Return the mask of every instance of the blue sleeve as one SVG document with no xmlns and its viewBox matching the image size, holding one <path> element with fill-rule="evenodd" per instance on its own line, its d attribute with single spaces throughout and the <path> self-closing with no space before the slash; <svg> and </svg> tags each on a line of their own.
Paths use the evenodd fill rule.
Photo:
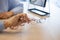
<svg viewBox="0 0 60 40">
<path fill-rule="evenodd" d="M 9 0 L 9 10 L 14 12 L 15 14 L 21 12 L 23 12 L 23 4 L 22 4 L 17 0 Z"/>
<path fill-rule="evenodd" d="M 4 30 L 5 29 L 4 25 L 4 21 L 0 21 L 0 32 Z"/>
<path fill-rule="evenodd" d="M 15 14 L 24 12 L 23 11 L 23 8 L 19 6 L 16 7 L 9 11 L 11 11 Z"/>
</svg>

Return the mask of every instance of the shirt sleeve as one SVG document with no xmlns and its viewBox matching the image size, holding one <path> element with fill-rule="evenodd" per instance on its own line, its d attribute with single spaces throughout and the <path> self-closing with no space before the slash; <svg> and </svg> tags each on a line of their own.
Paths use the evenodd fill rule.
<svg viewBox="0 0 60 40">
<path fill-rule="evenodd" d="M 22 5 L 19 1 L 15 0 L 9 0 L 9 10 L 13 12 L 14 12 L 14 14 L 18 13 L 22 13 L 23 11 L 23 3 Z"/>
<path fill-rule="evenodd" d="M 5 29 L 4 25 L 4 21 L 0 21 L 0 32 L 4 30 Z"/>
</svg>

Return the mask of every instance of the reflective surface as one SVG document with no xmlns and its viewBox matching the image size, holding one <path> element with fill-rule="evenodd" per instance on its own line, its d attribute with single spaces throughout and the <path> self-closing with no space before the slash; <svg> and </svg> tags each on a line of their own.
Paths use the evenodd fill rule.
<svg viewBox="0 0 60 40">
<path fill-rule="evenodd" d="M 46 28 L 41 25 L 43 24 L 38 24 L 34 22 L 33 21 L 30 25 L 29 23 L 29 26 L 26 26 L 26 29 L 28 30 L 24 30 L 21 32 L 13 32 L 9 31 L 11 32 L 6 32 L 0 33 L 0 39 L 3 40 L 53 40 L 53 39 L 51 35 L 48 31 L 49 30 L 44 29 Z M 28 29 L 28 27 L 29 27 L 29 28 Z"/>
<path fill-rule="evenodd" d="M 57 17 L 60 16 L 55 13 L 57 15 L 52 14 L 51 16 L 50 14 L 50 17 L 39 17 L 41 16 L 37 17 L 37 15 L 32 16 L 34 15 L 32 14 L 28 14 L 29 17 L 33 18 L 37 18 L 37 19 L 41 18 L 41 19 L 42 23 L 31 22 L 28 26 L 27 24 L 23 27 L 25 28 L 21 31 L 19 30 L 15 32 L 10 31 L 8 32 L 6 31 L 2 33 L 0 33 L 0 40 L 60 40 L 60 19 Z M 47 19 L 43 22 L 42 20 L 45 19 L 45 18 Z M 53 15 L 54 15 L 54 16 L 53 17 Z"/>
</svg>

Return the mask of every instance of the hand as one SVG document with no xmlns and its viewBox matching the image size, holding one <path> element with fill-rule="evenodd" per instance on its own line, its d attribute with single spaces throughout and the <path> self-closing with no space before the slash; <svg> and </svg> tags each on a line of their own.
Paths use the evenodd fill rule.
<svg viewBox="0 0 60 40">
<path fill-rule="evenodd" d="M 12 29 L 17 28 L 19 24 L 20 26 L 22 24 L 30 21 L 26 14 L 18 14 L 14 16 L 7 20 L 6 19 L 4 26 L 5 24 L 5 28 L 11 27 L 10 28 Z"/>
<path fill-rule="evenodd" d="M 6 19 L 14 15 L 14 13 L 10 11 L 11 12 L 6 12 L 0 13 L 0 19 Z"/>
<path fill-rule="evenodd" d="M 6 20 L 5 21 L 4 26 L 5 24 L 5 28 L 12 27 L 12 26 L 16 26 L 17 25 L 19 20 L 19 16 L 17 15 L 15 16 L 14 16 Z"/>
</svg>

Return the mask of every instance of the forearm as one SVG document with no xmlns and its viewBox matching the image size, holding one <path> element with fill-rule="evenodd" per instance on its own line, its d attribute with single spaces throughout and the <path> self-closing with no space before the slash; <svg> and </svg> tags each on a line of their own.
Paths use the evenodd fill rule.
<svg viewBox="0 0 60 40">
<path fill-rule="evenodd" d="M 16 7 L 11 10 L 9 10 L 15 14 L 24 12 L 23 11 L 23 10 L 21 6 L 18 6 Z"/>
</svg>

